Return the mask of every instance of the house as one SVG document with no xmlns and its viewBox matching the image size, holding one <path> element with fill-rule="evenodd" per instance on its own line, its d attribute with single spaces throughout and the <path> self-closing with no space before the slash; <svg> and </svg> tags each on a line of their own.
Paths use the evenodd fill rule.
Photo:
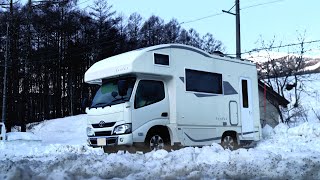
<svg viewBox="0 0 320 180">
<path fill-rule="evenodd" d="M 259 102 L 261 127 L 263 127 L 267 124 L 272 127 L 274 128 L 275 126 L 279 124 L 280 115 L 279 114 L 276 107 L 282 106 L 280 107 L 286 108 L 289 103 L 289 101 L 285 99 L 285 98 L 281 96 L 271 88 L 263 82 L 259 80 L 258 81 Z"/>
</svg>

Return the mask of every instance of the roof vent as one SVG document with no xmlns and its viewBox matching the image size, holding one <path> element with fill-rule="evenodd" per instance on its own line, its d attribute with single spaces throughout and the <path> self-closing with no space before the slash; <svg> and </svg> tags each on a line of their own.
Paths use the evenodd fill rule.
<svg viewBox="0 0 320 180">
<path fill-rule="evenodd" d="M 218 55 L 222 57 L 225 55 L 220 51 L 215 51 L 212 53 Z"/>
</svg>

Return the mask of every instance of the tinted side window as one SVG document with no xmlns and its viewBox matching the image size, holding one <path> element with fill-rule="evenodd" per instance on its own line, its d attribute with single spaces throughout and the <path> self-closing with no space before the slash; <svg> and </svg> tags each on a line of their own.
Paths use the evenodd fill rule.
<svg viewBox="0 0 320 180">
<path fill-rule="evenodd" d="M 134 102 L 135 109 L 143 107 L 148 105 L 153 104 L 160 101 L 164 99 L 165 97 L 164 85 L 163 82 L 159 81 L 145 80 L 141 80 L 137 88 L 135 99 L 135 104 Z"/>
<path fill-rule="evenodd" d="M 161 65 L 165 65 L 169 66 L 169 55 L 160 54 L 156 54 L 155 52 L 154 57 L 154 63 L 157 64 Z"/>
<path fill-rule="evenodd" d="M 207 72 L 200 71 L 194 70 L 186 69 L 186 73 L 185 71 L 186 77 L 186 89 L 187 91 L 200 92 L 207 93 L 222 94 L 222 74 Z"/>
</svg>

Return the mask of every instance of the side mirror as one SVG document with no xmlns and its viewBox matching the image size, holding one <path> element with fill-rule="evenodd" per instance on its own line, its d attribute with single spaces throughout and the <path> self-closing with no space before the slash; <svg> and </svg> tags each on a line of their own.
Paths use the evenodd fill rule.
<svg viewBox="0 0 320 180">
<path fill-rule="evenodd" d="M 119 96 L 125 96 L 127 93 L 128 88 L 128 84 L 127 80 L 119 80 L 118 83 L 118 88 Z"/>
<path fill-rule="evenodd" d="M 111 93 L 111 94 L 113 98 L 116 98 L 117 95 L 118 97 L 118 93 L 114 91 Z"/>
<path fill-rule="evenodd" d="M 81 105 L 82 109 L 84 109 L 90 105 L 90 103 L 88 98 L 84 98 L 82 101 Z"/>
</svg>

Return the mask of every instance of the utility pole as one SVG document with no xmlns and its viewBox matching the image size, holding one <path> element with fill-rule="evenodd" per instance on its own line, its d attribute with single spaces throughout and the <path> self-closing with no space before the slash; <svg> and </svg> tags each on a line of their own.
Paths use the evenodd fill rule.
<svg viewBox="0 0 320 180">
<path fill-rule="evenodd" d="M 241 57 L 241 44 L 240 29 L 240 5 L 239 0 L 235 0 L 236 12 L 236 57 L 240 59 Z"/>
<path fill-rule="evenodd" d="M 9 33 L 9 23 L 7 23 L 7 30 L 6 45 L 5 60 L 4 69 L 3 86 L 3 90 L 2 107 L 2 121 L 5 125 L 6 121 L 6 108 L 7 92 L 7 74 L 8 58 L 8 49 Z"/>
<path fill-rule="evenodd" d="M 8 70 L 9 52 L 9 46 L 11 46 L 10 40 L 11 41 L 9 34 L 9 30 L 10 24 L 12 20 L 13 4 L 13 0 L 10 0 L 10 15 L 9 22 L 7 22 L 7 26 L 6 41 L 6 46 L 5 59 L 4 70 L 3 85 L 3 89 L 2 106 L 2 121 L 5 125 L 6 123 L 6 114 L 7 96 L 7 76 Z M 0 4 L 3 5 L 8 5 L 6 4 Z"/>
<path fill-rule="evenodd" d="M 240 59 L 241 59 L 241 44 L 240 27 L 240 4 L 239 0 L 235 0 L 235 5 L 229 10 L 228 11 L 222 10 L 222 12 L 230 14 L 236 16 L 236 57 Z M 236 13 L 229 12 L 235 7 L 236 7 Z"/>
</svg>

